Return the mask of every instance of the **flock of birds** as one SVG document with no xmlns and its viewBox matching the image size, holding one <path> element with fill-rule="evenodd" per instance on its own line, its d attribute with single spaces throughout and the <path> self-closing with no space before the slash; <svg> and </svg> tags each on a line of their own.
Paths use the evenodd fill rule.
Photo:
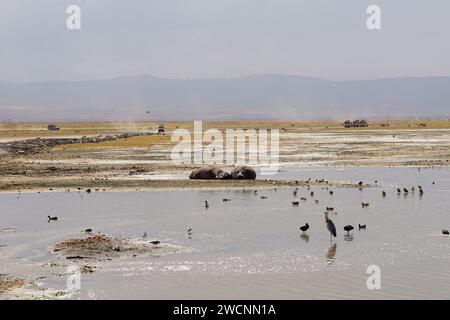
<svg viewBox="0 0 450 320">
<path fill-rule="evenodd" d="M 330 241 L 332 241 L 332 237 L 337 237 L 337 232 L 336 227 L 333 221 L 329 217 L 329 213 L 333 211 L 336 215 L 338 213 L 334 211 L 334 207 L 326 207 L 325 213 L 325 221 L 326 227 L 330 235 Z M 408 189 L 404 187 L 402 188 L 397 188 L 397 194 L 399 195 L 403 193 L 405 195 L 409 194 L 409 192 L 414 193 L 416 190 L 415 186 Z M 299 227 L 299 230 L 303 232 L 304 236 L 310 228 L 310 226 L 307 221 L 304 225 Z M 343 229 L 349 237 L 351 231 L 355 228 L 351 225 L 345 225 Z M 186 227 L 188 238 L 192 239 L 193 228 L 191 224 Z M 300 203 L 300 201 L 307 201 L 306 197 L 301 197 L 300 200 L 296 200 L 292 201 L 292 206 L 298 206 Z M 59 220 L 57 216 L 51 217 L 53 216 L 48 215 L 48 222 L 55 221 Z M 156 247 L 162 242 L 158 240 L 154 240 L 149 242 Z M 364 224 L 358 224 L 358 230 L 365 230 L 367 226 Z M 419 185 L 417 188 L 421 197 L 424 193 L 423 188 Z M 207 200 L 204 200 L 205 209 L 209 209 L 210 205 Z M 443 229 L 442 232 L 443 235 L 449 235 L 450 233 L 448 229 Z M 299 188 L 295 188 L 293 192 L 293 196 L 297 197 Z M 369 207 L 370 203 L 361 203 L 362 208 Z M 93 233 L 91 228 L 84 230 L 85 233 L 89 234 Z M 223 198 L 222 201 L 225 202 L 229 202 L 232 200 L 229 198 Z M 387 192 L 382 190 L 382 197 L 387 197 Z M 311 191 L 309 196 L 314 197 L 314 191 Z M 148 235 L 147 235 L 146 231 L 143 235 L 143 238 L 146 239 Z M 358 183 L 359 187 L 362 187 L 363 183 L 362 181 Z M 267 199 L 267 196 L 260 196 L 261 199 Z M 331 189 L 328 194 L 333 195 L 333 191 Z M 315 199 L 315 204 L 319 203 L 319 200 Z M 253 194 L 257 195 L 257 190 L 255 190 Z M 435 183 L 433 181 L 433 186 Z"/>
<path fill-rule="evenodd" d="M 325 215 L 325 219 L 326 227 L 330 235 L 330 241 L 332 241 L 332 237 L 336 237 L 337 235 L 336 227 L 333 221 L 329 217 L 329 212 L 334 212 L 334 207 L 326 207 Z M 416 191 L 416 187 L 413 186 L 409 191 L 406 187 L 401 188 L 397 188 L 397 194 L 399 195 L 403 193 L 405 195 L 409 194 L 409 192 L 413 193 Z M 299 227 L 300 231 L 304 234 L 309 230 L 310 226 L 306 221 L 305 225 Z M 343 229 L 349 237 L 351 231 L 355 228 L 351 225 L 345 225 Z M 292 201 L 292 206 L 298 206 L 300 203 L 300 201 L 307 201 L 306 197 L 301 197 L 300 200 L 296 200 Z M 368 226 L 365 224 L 358 224 L 358 230 L 365 230 Z M 422 186 L 418 185 L 417 188 L 421 197 L 424 193 Z M 361 203 L 362 208 L 366 208 L 370 206 L 370 204 L 366 202 Z M 443 235 L 449 235 L 450 233 L 448 229 L 443 229 L 442 232 Z M 297 197 L 299 188 L 295 188 L 293 192 L 293 196 Z M 210 206 L 207 200 L 205 200 L 205 209 L 208 209 Z M 382 197 L 387 197 L 387 192 L 383 190 L 382 193 Z M 232 200 L 224 197 L 223 201 L 224 203 Z M 363 182 L 361 180 L 358 184 L 360 188 L 363 186 Z M 309 196 L 314 197 L 314 191 L 311 191 Z M 260 196 L 261 199 L 267 199 L 267 196 Z M 330 189 L 329 194 L 332 195 L 335 193 Z M 319 203 L 319 200 L 315 199 L 315 204 Z M 256 196 L 257 192 L 255 189 L 254 193 Z M 375 184 L 379 183 L 375 180 Z M 432 182 L 433 186 L 436 182 Z M 191 231 L 193 229 L 189 226 Z"/>
</svg>

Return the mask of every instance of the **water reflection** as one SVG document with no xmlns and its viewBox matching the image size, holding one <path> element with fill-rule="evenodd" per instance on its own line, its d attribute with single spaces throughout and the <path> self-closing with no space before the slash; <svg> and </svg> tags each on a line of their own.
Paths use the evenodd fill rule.
<svg viewBox="0 0 450 320">
<path fill-rule="evenodd" d="M 336 254 L 337 246 L 336 242 L 335 244 L 331 245 L 328 249 L 326 256 L 327 264 L 327 266 L 331 266 L 334 263 Z"/>
<path fill-rule="evenodd" d="M 354 238 L 353 235 L 349 235 L 351 234 L 347 235 L 344 235 L 344 240 L 347 241 L 353 241 Z"/>
<path fill-rule="evenodd" d="M 301 234 L 300 237 L 302 239 L 306 242 L 309 242 L 309 235 L 307 234 Z"/>
</svg>

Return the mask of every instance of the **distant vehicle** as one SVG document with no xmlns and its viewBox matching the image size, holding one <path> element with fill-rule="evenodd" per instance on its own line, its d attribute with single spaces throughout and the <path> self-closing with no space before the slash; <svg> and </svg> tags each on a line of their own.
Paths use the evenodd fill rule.
<svg viewBox="0 0 450 320">
<path fill-rule="evenodd" d="M 61 129 L 56 125 L 54 124 L 48 124 L 47 129 L 51 131 L 57 131 Z"/>
<path fill-rule="evenodd" d="M 358 120 L 356 120 L 352 121 L 348 120 L 344 122 L 344 127 L 347 128 L 355 128 L 364 127 L 368 127 L 368 122 L 366 120 L 362 119 Z"/>
</svg>

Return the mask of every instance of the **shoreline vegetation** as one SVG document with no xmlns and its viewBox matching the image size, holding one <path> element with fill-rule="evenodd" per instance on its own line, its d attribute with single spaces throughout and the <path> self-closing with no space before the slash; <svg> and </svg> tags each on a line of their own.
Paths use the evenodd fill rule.
<svg viewBox="0 0 450 320">
<path fill-rule="evenodd" d="M 37 191 L 80 191 L 89 189 L 93 191 L 128 191 L 198 189 L 264 188 L 290 186 L 293 181 L 277 180 L 276 176 L 258 176 L 256 181 L 194 181 L 188 179 L 189 172 L 201 166 L 192 164 L 178 165 L 171 162 L 170 153 L 176 142 L 171 142 L 171 133 L 176 129 L 194 130 L 192 122 L 57 122 L 59 130 L 47 130 L 48 123 L 35 123 L 0 123 L 0 192 Z M 450 119 L 435 120 L 417 119 L 413 120 L 386 120 L 368 121 L 369 126 L 362 128 L 344 128 L 344 121 L 303 121 L 299 122 L 275 121 L 219 121 L 203 122 L 203 130 L 216 128 L 222 131 L 229 129 L 278 129 L 280 133 L 280 167 L 339 167 L 378 166 L 382 167 L 405 166 L 422 168 L 440 166 L 448 166 L 450 157 Z M 328 182 L 334 186 L 354 187 L 357 182 Z M 158 126 L 163 123 L 165 127 L 165 134 L 157 134 Z M 230 169 L 229 164 L 216 164 L 219 168 Z M 306 175 L 298 186 L 308 185 Z"/>
</svg>

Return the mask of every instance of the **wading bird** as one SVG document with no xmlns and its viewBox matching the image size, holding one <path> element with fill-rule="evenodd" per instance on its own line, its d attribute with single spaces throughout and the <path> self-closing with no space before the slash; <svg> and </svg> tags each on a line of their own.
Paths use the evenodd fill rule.
<svg viewBox="0 0 450 320">
<path fill-rule="evenodd" d="M 50 217 L 52 216 L 48 215 L 48 222 L 53 221 L 57 221 L 58 219 L 58 217 L 54 216 L 56 217 Z"/>
<path fill-rule="evenodd" d="M 205 199 L 205 207 L 206 209 L 209 208 L 209 205 L 207 201 Z"/>
<path fill-rule="evenodd" d="M 299 229 L 304 233 L 308 230 L 310 226 L 309 225 L 307 222 L 305 225 L 300 227 Z"/>
<path fill-rule="evenodd" d="M 327 230 L 329 231 L 330 235 L 330 241 L 332 240 L 332 236 L 336 237 L 337 233 L 336 232 L 336 228 L 332 220 L 328 218 L 328 212 L 325 212 L 325 219 Z"/>
<path fill-rule="evenodd" d="M 160 243 L 160 241 L 156 240 L 149 242 L 154 245 L 156 248 Z"/>
<path fill-rule="evenodd" d="M 344 230 L 348 233 L 346 234 L 349 235 L 349 232 L 353 230 L 355 228 L 351 225 L 348 225 L 344 226 Z"/>
<path fill-rule="evenodd" d="M 358 223 L 359 230 L 364 229 L 366 229 L 366 224 L 363 225 L 359 224 Z"/>
</svg>

